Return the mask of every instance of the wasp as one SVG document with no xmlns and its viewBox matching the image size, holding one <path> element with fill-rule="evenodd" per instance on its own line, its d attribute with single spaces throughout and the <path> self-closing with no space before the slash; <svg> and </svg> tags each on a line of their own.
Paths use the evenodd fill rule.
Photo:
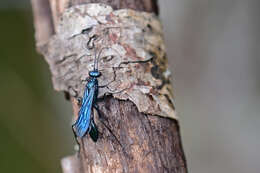
<svg viewBox="0 0 260 173">
<path fill-rule="evenodd" d="M 101 75 L 101 73 L 98 69 L 98 60 L 100 56 L 103 49 L 101 49 L 99 53 L 98 57 L 97 57 L 95 52 L 94 67 L 89 73 L 89 77 L 86 79 L 87 81 L 80 109 L 78 113 L 78 118 L 74 124 L 72 125 L 73 129 L 74 132 L 76 136 L 82 138 L 88 132 L 90 136 L 94 142 L 96 142 L 99 134 L 98 129 L 94 121 L 93 110 L 95 108 L 99 115 L 99 111 L 97 103 L 98 91 L 99 88 L 98 79 Z"/>
</svg>

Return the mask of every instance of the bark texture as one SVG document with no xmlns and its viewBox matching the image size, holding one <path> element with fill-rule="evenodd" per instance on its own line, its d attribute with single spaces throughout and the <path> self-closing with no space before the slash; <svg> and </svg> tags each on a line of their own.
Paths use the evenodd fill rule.
<svg viewBox="0 0 260 173">
<path fill-rule="evenodd" d="M 100 117 L 95 116 L 97 125 L 101 134 L 97 143 L 95 143 L 87 136 L 80 140 L 80 151 L 74 156 L 67 157 L 62 160 L 63 173 L 110 172 L 160 172 L 187 173 L 186 163 L 181 143 L 180 132 L 177 120 L 157 116 L 147 115 L 138 111 L 136 106 L 131 101 L 121 101 L 109 96 L 107 96 L 98 103 L 100 108 L 101 113 Z M 76 5 L 86 3 L 100 2 L 110 5 L 115 9 L 129 8 L 134 10 L 158 13 L 156 1 L 150 0 L 77 0 L 49 0 L 49 4 L 44 0 L 32 0 L 36 32 L 37 47 L 40 52 L 42 48 L 57 28 L 57 21 L 66 8 Z M 75 116 L 77 116 L 79 106 L 74 98 L 71 97 Z M 44 22 L 46 27 L 40 27 Z"/>
</svg>

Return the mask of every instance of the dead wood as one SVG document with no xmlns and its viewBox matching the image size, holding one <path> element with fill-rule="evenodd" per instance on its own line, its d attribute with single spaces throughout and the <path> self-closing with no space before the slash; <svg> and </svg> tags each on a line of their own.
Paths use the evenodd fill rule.
<svg viewBox="0 0 260 173">
<path fill-rule="evenodd" d="M 96 118 L 97 125 L 101 134 L 97 143 L 95 143 L 87 136 L 80 140 L 80 152 L 72 156 L 62 159 L 62 166 L 64 173 L 110 172 L 146 172 L 148 173 L 155 172 L 187 173 L 186 163 L 181 143 L 180 132 L 178 121 L 173 119 L 162 117 L 155 115 L 150 115 L 139 112 L 136 105 L 132 102 L 128 100 L 119 100 L 111 96 L 105 96 L 98 104 L 100 108 L 101 116 Z M 115 9 L 121 9 L 126 8 L 141 11 L 158 13 L 157 3 L 153 0 L 63 0 L 32 0 L 36 37 L 37 48 L 42 54 L 46 49 L 46 44 L 50 40 L 51 36 L 57 32 L 57 27 L 59 18 L 67 8 L 72 7 L 76 5 L 97 2 L 106 4 L 111 6 Z M 76 99 L 72 96 L 71 99 L 76 117 L 79 109 Z M 163 66 L 166 64 L 156 64 L 156 66 Z M 60 52 L 60 54 L 66 55 L 65 52 Z M 78 73 L 75 69 L 73 73 Z"/>
</svg>

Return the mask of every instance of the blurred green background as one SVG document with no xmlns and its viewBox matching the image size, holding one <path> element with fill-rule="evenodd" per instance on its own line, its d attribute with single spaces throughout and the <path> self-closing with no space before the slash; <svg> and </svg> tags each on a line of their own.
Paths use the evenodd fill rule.
<svg viewBox="0 0 260 173">
<path fill-rule="evenodd" d="M 48 173 L 61 172 L 60 167 L 60 158 L 72 153 L 73 149 L 72 144 L 73 140 L 71 131 L 70 122 L 72 111 L 70 103 L 65 100 L 63 94 L 53 91 L 51 83 L 51 78 L 47 63 L 44 60 L 35 50 L 34 39 L 33 20 L 29 1 L 4 2 L 0 1 L 0 31 L 1 35 L 0 42 L 0 102 L 0 157 L 0 172 L 21 173 Z"/>
<path fill-rule="evenodd" d="M 259 150 L 260 142 L 260 74 L 260 29 L 259 10 L 260 2 L 255 0 L 161 0 L 160 5 L 160 17 L 164 25 L 166 46 L 173 78 L 173 83 L 175 90 L 177 111 L 179 116 L 184 148 L 190 173 L 260 173 L 260 154 Z M 34 43 L 33 19 L 29 0 L 9 0 L 0 2 L 0 96 L 0 172 L 21 173 L 54 173 L 61 172 L 60 165 L 60 158 L 74 153 L 73 148 L 73 136 L 71 130 L 71 121 L 72 109 L 70 103 L 65 100 L 63 94 L 53 91 L 50 74 L 47 63 L 36 53 Z"/>
</svg>

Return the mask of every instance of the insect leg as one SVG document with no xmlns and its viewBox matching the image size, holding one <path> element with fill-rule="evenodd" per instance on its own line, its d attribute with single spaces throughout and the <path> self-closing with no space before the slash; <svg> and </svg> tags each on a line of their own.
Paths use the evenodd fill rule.
<svg viewBox="0 0 260 173">
<path fill-rule="evenodd" d="M 85 78 L 87 79 L 80 80 L 83 82 L 89 82 L 90 81 L 90 77 Z"/>
<path fill-rule="evenodd" d="M 110 85 L 112 82 L 116 81 L 117 76 L 116 71 L 115 69 L 118 67 L 113 67 L 113 74 L 114 72 L 113 80 L 112 80 L 106 84 L 104 85 L 100 85 L 99 88 L 104 88 L 105 86 L 108 90 L 113 91 L 107 86 Z"/>
<path fill-rule="evenodd" d="M 121 147 L 123 150 L 123 147 L 121 143 L 117 137 L 113 132 L 109 126 L 107 125 L 102 121 L 100 121 L 104 126 L 110 133 L 115 139 L 117 142 Z M 109 121 L 107 120 L 109 119 L 102 115 L 97 104 L 95 104 L 97 103 L 93 104 L 93 106 L 96 110 L 100 119 L 102 119 L 106 121 Z"/>
<path fill-rule="evenodd" d="M 110 133 L 114 138 L 116 141 L 120 146 L 124 151 L 124 148 L 120 141 L 110 128 L 108 125 L 107 125 L 102 121 L 100 121 L 104 126 Z"/>
<path fill-rule="evenodd" d="M 96 110 L 99 118 L 101 118 L 101 115 L 99 110 L 99 106 L 95 103 L 94 102 L 93 106 Z"/>
<path fill-rule="evenodd" d="M 108 84 L 98 86 L 99 88 L 103 88 L 106 87 L 113 82 L 115 81 L 113 80 L 107 83 Z"/>
<path fill-rule="evenodd" d="M 110 92 L 110 94 L 117 94 L 122 92 L 128 89 L 129 88 L 125 88 L 123 89 L 118 91 L 110 89 L 108 86 L 103 86 L 105 87 L 100 87 L 102 88 L 106 87 Z"/>
<path fill-rule="evenodd" d="M 108 118 L 103 115 L 99 109 L 99 107 L 96 103 L 92 105 L 94 106 L 93 107 L 96 109 L 99 119 L 108 121 Z"/>
</svg>

